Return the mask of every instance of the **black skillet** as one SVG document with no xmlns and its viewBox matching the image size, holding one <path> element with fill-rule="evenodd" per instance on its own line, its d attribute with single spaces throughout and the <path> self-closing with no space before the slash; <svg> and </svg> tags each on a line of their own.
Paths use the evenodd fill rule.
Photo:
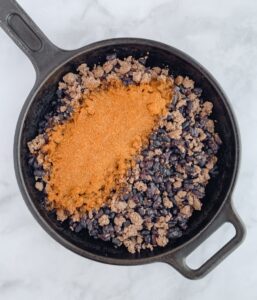
<svg viewBox="0 0 257 300">
<path fill-rule="evenodd" d="M 0 25 L 29 58 L 35 67 L 36 73 L 36 81 L 21 111 L 16 129 L 14 145 L 14 154 L 15 170 L 19 186 L 25 202 L 35 218 L 46 231 L 57 241 L 72 251 L 90 259 L 106 263 L 120 265 L 136 265 L 154 262 L 164 262 L 170 264 L 186 277 L 196 279 L 205 275 L 216 266 L 242 242 L 245 232 L 244 227 L 234 210 L 231 201 L 231 196 L 238 170 L 240 148 L 238 131 L 233 113 L 224 92 L 209 72 L 193 59 L 177 49 L 155 41 L 132 38 L 124 38 L 112 39 L 98 42 L 76 50 L 66 51 L 54 46 L 14 0 L 0 0 Z M 106 55 L 115 52 L 120 59 L 129 55 L 139 58 L 149 52 L 148 65 L 153 66 L 169 66 L 174 73 L 188 75 L 196 81 L 196 85 L 202 87 L 204 92 L 203 97 L 212 100 L 214 104 L 214 117 L 217 121 L 217 130 L 220 134 L 223 144 L 219 156 L 219 176 L 211 181 L 207 188 L 207 191 L 202 212 L 195 213 L 190 221 L 188 229 L 181 238 L 161 249 L 156 249 L 152 252 L 143 251 L 139 254 L 131 255 L 123 248 L 116 249 L 110 244 L 71 232 L 66 225 L 59 224 L 52 215 L 46 212 L 42 206 L 42 196 L 34 187 L 34 181 L 32 173 L 27 163 L 28 157 L 28 149 L 26 145 L 37 133 L 38 124 L 49 109 L 51 102 L 54 98 L 58 82 L 67 71 L 74 71 L 78 65 L 85 62 L 91 66 L 105 61 Z M 208 260 L 199 269 L 191 269 L 186 263 L 186 257 L 225 222 L 232 223 L 236 232 L 235 236 L 222 248 Z"/>
</svg>

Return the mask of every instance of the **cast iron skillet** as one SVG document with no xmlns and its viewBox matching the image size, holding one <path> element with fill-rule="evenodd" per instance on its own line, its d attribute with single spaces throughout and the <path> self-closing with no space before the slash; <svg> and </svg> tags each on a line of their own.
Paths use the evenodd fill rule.
<svg viewBox="0 0 257 300">
<path fill-rule="evenodd" d="M 193 59 L 180 51 L 167 45 L 154 41 L 132 38 L 120 38 L 101 41 L 73 51 L 65 51 L 53 45 L 14 0 L 0 0 L 0 25 L 29 58 L 35 67 L 36 73 L 36 81 L 21 111 L 16 130 L 14 145 L 14 154 L 15 170 L 19 186 L 25 202 L 35 218 L 46 231 L 57 241 L 74 252 L 91 259 L 105 263 L 121 265 L 135 265 L 153 262 L 165 262 L 177 269 L 183 275 L 191 279 L 200 278 L 209 272 L 238 246 L 242 242 L 245 232 L 243 225 L 232 207 L 231 196 L 238 170 L 240 148 L 238 131 L 233 113 L 224 93 L 212 75 Z M 74 233 L 69 230 L 67 224 L 61 225 L 55 220 L 54 216 L 46 212 L 42 206 L 42 196 L 34 187 L 34 181 L 32 173 L 27 164 L 28 155 L 27 142 L 37 134 L 37 127 L 44 114 L 49 110 L 50 102 L 54 99 L 58 81 L 67 71 L 74 71 L 78 65 L 84 62 L 91 65 L 104 62 L 106 54 L 116 52 L 119 58 L 131 55 L 138 58 L 149 52 L 148 64 L 154 66 L 169 66 L 175 74 L 183 74 L 192 77 L 204 91 L 203 98 L 212 100 L 214 104 L 214 118 L 218 121 L 217 130 L 220 134 L 223 144 L 219 156 L 219 165 L 220 175 L 211 181 L 208 186 L 202 212 L 195 213 L 190 221 L 188 229 L 181 238 L 162 249 L 155 249 L 152 253 L 144 252 L 134 255 L 130 254 L 123 248 L 116 249 L 110 244 Z M 186 257 L 226 221 L 232 223 L 236 232 L 235 236 L 222 248 L 198 269 L 191 269 L 186 263 Z"/>
</svg>

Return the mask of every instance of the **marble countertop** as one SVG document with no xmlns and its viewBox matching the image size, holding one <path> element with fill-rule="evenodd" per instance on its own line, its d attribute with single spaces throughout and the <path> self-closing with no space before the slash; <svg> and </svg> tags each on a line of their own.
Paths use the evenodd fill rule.
<svg viewBox="0 0 257 300">
<path fill-rule="evenodd" d="M 257 161 L 257 140 L 256 136 L 257 120 L 257 2 L 253 0 L 194 0 L 132 0 L 128 1 L 108 0 L 78 0 L 74 1 L 62 0 L 20 0 L 19 2 L 54 43 L 66 49 L 74 49 L 95 41 L 108 38 L 129 36 L 148 38 L 161 41 L 185 51 L 209 69 L 221 84 L 230 99 L 239 123 L 242 141 L 242 154 L 241 169 L 233 197 L 235 206 L 246 225 L 248 233 L 244 243 L 212 272 L 202 280 L 190 281 L 184 278 L 171 267 L 162 263 L 157 263 L 143 266 L 123 267 L 100 264 L 80 257 L 64 248 L 47 235 L 35 221 L 22 200 L 15 178 L 12 153 L 14 131 L 21 107 L 35 80 L 35 73 L 30 62 L 2 30 L 0 30 L 0 82 L 1 98 L 0 121 L 0 221 L 0 299 L 8 300 L 53 299 L 84 299 L 88 300 L 108 299 L 113 300 L 124 299 L 179 299 L 183 300 L 216 299 L 257 299 Z M 214 238 L 201 248 L 192 263 L 197 263 L 199 259 L 215 250 L 222 241 L 232 233 L 231 228 L 223 227 Z"/>
</svg>

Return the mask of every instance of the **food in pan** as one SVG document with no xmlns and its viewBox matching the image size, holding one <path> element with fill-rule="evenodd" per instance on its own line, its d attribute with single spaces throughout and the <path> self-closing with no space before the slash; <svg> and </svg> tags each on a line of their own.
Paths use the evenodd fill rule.
<svg viewBox="0 0 257 300">
<path fill-rule="evenodd" d="M 182 236 L 194 211 L 204 209 L 205 189 L 210 179 L 218 174 L 217 161 L 217 154 L 222 142 L 215 130 L 215 121 L 211 117 L 213 106 L 211 101 L 203 99 L 201 89 L 195 86 L 194 81 L 186 76 L 173 75 L 166 67 L 147 67 L 147 57 L 136 59 L 130 56 L 120 60 L 113 54 L 106 57 L 106 63 L 89 68 L 86 64 L 80 65 L 76 71 L 65 75 L 59 85 L 56 98 L 52 101 L 50 109 L 38 126 L 38 135 L 27 144 L 31 155 L 28 161 L 35 178 L 35 188 L 44 193 L 46 210 L 56 212 L 56 218 L 61 222 L 68 222 L 71 230 L 82 235 L 87 233 L 94 238 L 113 243 L 114 247 L 125 246 L 131 254 L 145 249 L 152 250 L 156 247 L 163 247 Z"/>
</svg>

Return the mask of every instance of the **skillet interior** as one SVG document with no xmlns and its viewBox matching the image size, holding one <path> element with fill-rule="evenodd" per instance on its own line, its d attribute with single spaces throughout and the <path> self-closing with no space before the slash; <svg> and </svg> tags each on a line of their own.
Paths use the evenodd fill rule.
<svg viewBox="0 0 257 300">
<path fill-rule="evenodd" d="M 137 263 L 149 261 L 154 257 L 166 253 L 190 240 L 210 222 L 222 205 L 234 182 L 235 174 L 237 170 L 237 164 L 238 156 L 236 150 L 238 147 L 237 135 L 233 118 L 222 93 L 217 88 L 211 78 L 207 78 L 204 70 L 193 62 L 188 58 L 176 52 L 173 48 L 165 46 L 158 47 L 158 43 L 144 43 L 128 42 L 126 45 L 117 41 L 106 45 L 102 44 L 90 50 L 87 47 L 84 52 L 80 54 L 58 69 L 45 81 L 33 98 L 26 111 L 20 132 L 19 139 L 20 145 L 18 152 L 21 176 L 28 196 L 25 200 L 32 210 L 37 210 L 37 219 L 41 218 L 41 222 L 47 223 L 46 230 L 51 232 L 57 240 L 60 236 L 64 242 L 65 246 L 84 256 L 107 262 L 123 264 Z M 140 254 L 130 255 L 125 248 L 121 248 L 115 249 L 112 244 L 93 239 L 84 233 L 79 234 L 75 234 L 70 231 L 66 223 L 61 225 L 56 220 L 54 215 L 48 214 L 42 207 L 42 196 L 34 187 L 34 182 L 33 175 L 27 164 L 28 155 L 27 142 L 33 138 L 37 133 L 37 127 L 44 115 L 50 108 L 49 104 L 55 97 L 58 82 L 64 74 L 70 71 L 75 71 L 78 65 L 85 62 L 90 66 L 105 61 L 106 54 L 112 53 L 115 51 L 120 59 L 121 58 L 131 55 L 138 58 L 145 55 L 149 51 L 149 58 L 146 65 L 153 66 L 168 66 L 174 75 L 179 74 L 190 76 L 203 91 L 203 96 L 205 100 L 210 99 L 214 104 L 214 109 L 213 116 L 218 122 L 216 126 L 216 131 L 220 134 L 223 144 L 219 153 L 219 160 L 218 165 L 220 173 L 215 179 L 211 180 L 207 188 L 206 196 L 203 200 L 203 210 L 200 212 L 195 212 L 190 220 L 188 229 L 183 236 L 175 242 L 170 243 L 164 248 L 160 248 L 156 249 L 152 252 L 144 251 Z M 76 245 L 76 249 L 72 249 L 72 245 Z"/>
</svg>

